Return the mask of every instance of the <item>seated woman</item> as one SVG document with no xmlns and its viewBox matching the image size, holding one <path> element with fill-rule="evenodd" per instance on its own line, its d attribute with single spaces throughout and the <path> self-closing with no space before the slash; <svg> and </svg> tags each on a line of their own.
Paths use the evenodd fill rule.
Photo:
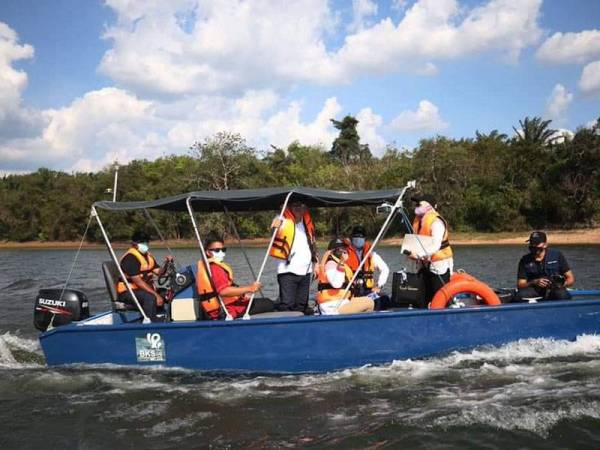
<svg viewBox="0 0 600 450">
<path fill-rule="evenodd" d="M 198 261 L 198 269 L 196 277 L 196 287 L 202 309 L 211 320 L 225 318 L 218 297 L 220 296 L 229 313 L 234 319 L 243 315 L 249 303 L 250 295 L 260 290 L 262 283 L 256 282 L 249 285 L 239 286 L 234 283 L 233 271 L 229 265 L 224 262 L 226 249 L 222 239 L 211 233 L 204 243 L 206 254 L 210 267 L 210 277 L 206 271 L 203 259 Z M 250 315 L 273 311 L 273 302 L 266 298 L 260 298 L 254 297 L 250 311 Z"/>
<path fill-rule="evenodd" d="M 353 271 L 346 263 L 348 256 L 348 251 L 347 244 L 340 239 L 334 239 L 329 243 L 328 248 L 321 261 L 321 269 L 318 276 L 319 277 L 318 292 L 316 297 L 319 308 L 322 315 L 352 314 L 356 313 L 369 312 L 374 310 L 374 303 L 372 299 L 368 297 L 353 297 L 350 289 L 345 298 L 341 298 L 353 275 Z"/>
</svg>

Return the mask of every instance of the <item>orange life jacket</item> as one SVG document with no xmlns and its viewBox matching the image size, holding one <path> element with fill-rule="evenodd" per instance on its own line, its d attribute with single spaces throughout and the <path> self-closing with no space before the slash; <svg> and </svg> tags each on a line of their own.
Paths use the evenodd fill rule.
<svg viewBox="0 0 600 450">
<path fill-rule="evenodd" d="M 371 290 L 374 286 L 374 273 L 375 267 L 371 253 L 363 265 L 361 272 L 358 277 L 363 279 L 365 287 Z M 361 260 L 356 249 L 352 244 L 351 239 L 344 239 L 344 241 L 347 245 L 349 258 L 346 262 L 354 272 L 357 270 L 360 264 Z M 362 251 L 363 256 L 367 254 L 369 251 L 371 244 L 366 241 Z"/>
<path fill-rule="evenodd" d="M 318 291 L 316 297 L 317 303 L 321 304 L 333 300 L 340 300 L 343 292 L 345 290 L 352 278 L 354 273 L 348 265 L 344 263 L 343 266 L 345 274 L 345 278 L 344 282 L 340 288 L 333 288 L 327 277 L 325 268 L 318 273 Z M 327 262 L 332 260 L 339 264 L 342 260 L 332 255 L 327 260 Z M 349 290 L 345 298 L 351 298 L 351 290 Z"/>
<path fill-rule="evenodd" d="M 136 248 L 132 247 L 121 257 L 121 263 L 125 257 L 130 254 L 136 258 L 140 264 L 140 274 L 145 282 L 152 285 L 152 270 L 157 266 L 154 257 L 148 252 L 144 257 Z M 126 284 L 122 281 L 117 282 L 117 292 L 120 294 L 127 291 Z M 132 289 L 140 289 L 132 281 L 131 277 L 125 274 L 128 281 Z"/>
<path fill-rule="evenodd" d="M 210 317 L 215 319 L 218 318 L 221 306 L 212 281 L 212 272 L 210 276 L 205 269 L 204 261 L 202 259 L 198 261 L 196 280 L 196 287 L 199 298 L 200 304 L 203 309 Z M 233 281 L 233 272 L 230 266 L 223 262 L 219 262 L 211 258 L 208 260 L 210 265 L 215 265 L 221 268 L 227 273 L 229 281 L 232 285 Z M 239 297 L 221 297 L 225 305 L 228 305 L 237 301 Z"/>
<path fill-rule="evenodd" d="M 413 223 L 413 228 L 415 233 L 420 235 L 431 236 L 431 227 L 434 222 L 439 219 L 444 223 L 445 230 L 441 245 L 439 250 L 431 256 L 431 261 L 437 261 L 451 258 L 453 254 L 449 241 L 448 225 L 445 219 L 438 213 L 434 210 L 430 210 L 425 215 L 420 218 L 417 215 Z"/>
<path fill-rule="evenodd" d="M 284 260 L 289 260 L 291 249 L 292 248 L 295 236 L 295 217 L 291 210 L 288 207 L 284 212 L 284 219 L 276 234 L 274 241 L 269 254 L 273 257 Z M 314 253 L 313 247 L 316 240 L 315 235 L 315 228 L 310 214 L 307 210 L 302 218 L 307 234 L 307 239 L 312 252 Z"/>
</svg>

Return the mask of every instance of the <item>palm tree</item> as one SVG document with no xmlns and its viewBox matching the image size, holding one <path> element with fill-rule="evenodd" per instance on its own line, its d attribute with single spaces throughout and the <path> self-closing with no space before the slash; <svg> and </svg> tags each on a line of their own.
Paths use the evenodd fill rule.
<svg viewBox="0 0 600 450">
<path fill-rule="evenodd" d="M 519 121 L 520 129 L 513 128 L 516 134 L 516 140 L 534 144 L 545 145 L 551 141 L 553 136 L 557 131 L 549 128 L 550 120 L 543 120 L 539 117 L 535 117 L 531 119 L 529 117 L 525 117 L 525 119 Z"/>
</svg>

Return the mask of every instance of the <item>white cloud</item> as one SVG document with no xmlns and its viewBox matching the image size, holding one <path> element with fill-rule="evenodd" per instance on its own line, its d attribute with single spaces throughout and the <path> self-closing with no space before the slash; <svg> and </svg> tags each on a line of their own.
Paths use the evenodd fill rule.
<svg viewBox="0 0 600 450">
<path fill-rule="evenodd" d="M 377 14 L 378 10 L 378 5 L 374 1 L 370 0 L 352 0 L 353 17 L 353 21 L 348 25 L 347 29 L 350 31 L 359 31 L 363 29 L 366 25 L 366 19 Z"/>
<path fill-rule="evenodd" d="M 435 61 L 453 59 L 488 51 L 498 52 L 513 62 L 517 59 L 522 49 L 537 42 L 542 34 L 537 23 L 541 0 L 491 0 L 487 3 L 470 9 L 459 7 L 457 0 L 419 0 L 409 8 L 396 24 L 391 18 L 386 18 L 371 26 L 364 21 L 377 13 L 377 5 L 371 0 L 357 0 L 353 3 L 355 20 L 352 27 L 356 32 L 346 35 L 342 45 L 337 49 L 327 48 L 326 38 L 336 26 L 337 13 L 321 0 L 299 0 L 292 2 L 221 0 L 190 0 L 174 2 L 142 2 L 119 0 L 109 0 L 108 4 L 117 13 L 117 23 L 107 29 L 105 35 L 114 45 L 102 58 L 100 70 L 112 78 L 120 85 L 141 95 L 164 96 L 180 96 L 203 93 L 238 94 L 250 89 L 261 90 L 267 87 L 278 90 L 298 81 L 323 84 L 347 82 L 357 76 L 402 71 L 429 75 L 436 74 Z"/>
<path fill-rule="evenodd" d="M 390 125 L 392 129 L 398 132 L 433 131 L 439 131 L 448 127 L 450 125 L 443 120 L 439 113 L 438 107 L 427 100 L 421 100 L 416 111 L 407 110 L 403 111 L 391 121 Z"/>
<path fill-rule="evenodd" d="M 588 30 L 575 33 L 555 33 L 542 44 L 536 53 L 537 58 L 543 61 L 561 64 L 576 63 L 580 64 L 585 63 L 600 57 L 600 30 Z"/>
<path fill-rule="evenodd" d="M 547 101 L 546 116 L 555 121 L 562 122 L 565 118 L 566 112 L 573 99 L 573 94 L 568 92 L 564 86 L 560 84 L 556 84 L 553 89 L 551 94 Z"/>
<path fill-rule="evenodd" d="M 16 61 L 32 58 L 34 54 L 33 46 L 27 44 L 19 45 L 17 33 L 5 23 L 0 22 L 0 142 L 10 138 L 26 137 L 33 128 L 39 129 L 44 121 L 44 117 L 36 111 L 22 106 L 21 96 L 27 85 L 28 78 L 25 72 L 14 67 Z"/>
<path fill-rule="evenodd" d="M 586 94 L 593 96 L 600 95 L 600 60 L 586 65 L 583 70 L 579 82 L 579 86 L 582 91 Z"/>
<path fill-rule="evenodd" d="M 356 116 L 356 118 L 359 122 L 357 126 L 357 130 L 362 142 L 368 144 L 372 154 L 378 156 L 382 156 L 386 146 L 386 140 L 380 135 L 378 131 L 383 125 L 383 118 L 379 115 L 373 112 L 371 108 L 367 107 L 360 110 Z"/>
</svg>

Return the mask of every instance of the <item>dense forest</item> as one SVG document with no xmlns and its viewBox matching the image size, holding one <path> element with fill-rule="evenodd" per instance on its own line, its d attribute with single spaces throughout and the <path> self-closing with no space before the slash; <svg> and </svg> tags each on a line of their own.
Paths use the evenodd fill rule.
<svg viewBox="0 0 600 450">
<path fill-rule="evenodd" d="M 389 146 L 382 157 L 374 157 L 367 145 L 361 144 L 355 117 L 347 116 L 342 121 L 331 120 L 340 133 L 330 149 L 293 142 L 285 148 L 256 149 L 248 146 L 244 138 L 238 134 L 222 132 L 202 142 L 193 143 L 186 155 L 162 157 L 154 161 L 136 160 L 119 167 L 118 201 L 147 200 L 195 190 L 215 190 L 297 185 L 346 190 L 384 189 L 402 187 L 409 179 L 416 179 L 420 191 L 435 194 L 441 211 L 454 231 L 513 231 L 534 228 L 573 228 L 594 226 L 600 219 L 600 117 L 594 126 L 579 128 L 573 136 L 565 137 L 551 129 L 551 123 L 536 117 L 520 121 L 512 137 L 493 131 L 488 134 L 477 132 L 473 138 L 453 139 L 441 136 L 422 140 L 414 150 L 402 150 Z M 23 175 L 7 175 L 0 179 L 0 240 L 19 241 L 75 240 L 80 238 L 88 222 L 91 204 L 99 199 L 110 200 L 115 167 L 111 166 L 95 173 L 67 173 L 41 168 L 37 172 Z M 318 231 L 322 236 L 344 233 L 351 224 L 362 223 L 373 233 L 383 219 L 370 208 L 337 208 L 314 212 Z M 231 217 L 215 213 L 198 217 L 205 232 L 209 228 L 228 234 L 233 220 L 242 237 L 266 236 L 273 212 L 256 214 L 237 214 Z M 103 213 L 104 220 L 113 240 L 126 240 L 136 228 L 149 225 L 142 213 Z M 184 215 L 153 212 L 153 217 L 167 238 L 190 238 L 192 233 L 189 219 Z M 93 226 L 87 237 L 91 240 L 100 240 L 99 230 Z M 399 221 L 390 229 L 391 234 L 405 231 Z"/>
</svg>

